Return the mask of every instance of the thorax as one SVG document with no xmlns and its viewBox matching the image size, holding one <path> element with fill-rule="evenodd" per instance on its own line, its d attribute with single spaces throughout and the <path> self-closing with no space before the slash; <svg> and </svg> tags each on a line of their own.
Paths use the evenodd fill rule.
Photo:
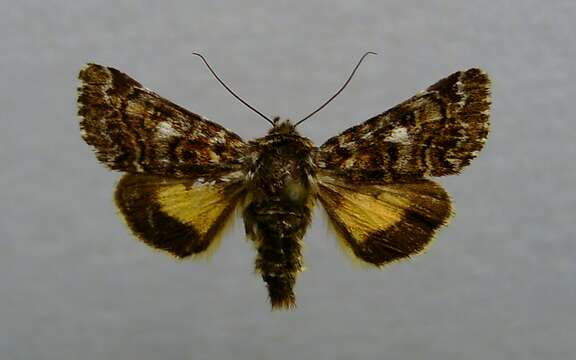
<svg viewBox="0 0 576 360">
<path fill-rule="evenodd" d="M 295 133 L 284 134 L 272 133 L 264 137 L 250 142 L 249 160 L 247 166 L 247 185 L 254 201 L 259 203 L 264 202 L 279 202 L 296 205 L 304 205 L 315 191 L 316 167 L 314 163 L 315 148 L 310 140 Z"/>
</svg>

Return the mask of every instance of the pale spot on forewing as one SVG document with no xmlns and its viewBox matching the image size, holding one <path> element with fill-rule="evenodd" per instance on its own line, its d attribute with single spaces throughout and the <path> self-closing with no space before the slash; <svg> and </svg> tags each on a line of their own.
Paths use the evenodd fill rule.
<svg viewBox="0 0 576 360">
<path fill-rule="evenodd" d="M 390 134 L 385 138 L 384 139 L 385 142 L 408 144 L 410 143 L 410 137 L 406 128 L 404 127 L 397 127 L 392 130 Z"/>
<path fill-rule="evenodd" d="M 157 136 L 162 138 L 179 137 L 181 136 L 180 132 L 173 128 L 171 124 L 165 121 L 161 122 L 159 122 L 157 126 Z"/>
<path fill-rule="evenodd" d="M 456 94 L 459 95 L 460 99 L 457 103 L 459 108 L 462 108 L 466 103 L 468 98 L 468 94 L 464 91 L 464 85 L 461 80 L 463 73 L 460 73 L 458 81 L 455 83 L 456 89 Z"/>
<path fill-rule="evenodd" d="M 108 102 L 110 105 L 113 101 L 108 94 L 109 90 L 113 88 L 112 79 L 112 74 L 109 69 L 105 67 L 101 67 L 102 70 L 106 72 L 106 81 L 104 85 L 103 87 L 102 85 L 102 96 L 105 100 L 107 104 Z"/>
</svg>

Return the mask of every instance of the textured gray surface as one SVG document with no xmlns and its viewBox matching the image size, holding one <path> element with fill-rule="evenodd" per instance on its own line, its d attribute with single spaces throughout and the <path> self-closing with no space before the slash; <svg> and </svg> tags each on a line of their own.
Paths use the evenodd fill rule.
<svg viewBox="0 0 576 360">
<path fill-rule="evenodd" d="M 353 359 L 570 359 L 576 352 L 576 315 L 575 146 L 576 126 L 574 121 L 576 4 L 572 1 L 301 1 L 4 1 L 0 24 L 0 166 L 0 359 Z M 491 74 L 494 84 L 493 130 L 484 153 L 460 176 L 441 180 L 455 199 L 457 214 L 426 255 L 375 272 L 355 268 L 342 256 L 319 211 L 307 237 L 306 262 L 309 270 L 300 277 L 297 288 L 299 307 L 296 312 L 270 312 L 262 282 L 251 273 L 254 254 L 237 221 L 210 262 L 177 262 L 134 241 L 116 215 L 111 199 L 117 174 L 104 170 L 80 138 L 75 113 L 76 72 L 87 60 L 118 67 L 167 98 L 219 122 L 247 138 L 263 135 L 268 125 L 224 92 L 191 51 L 203 51 L 230 85 L 266 113 L 298 118 L 315 108 L 340 85 L 359 56 L 366 50 L 378 51 L 381 56 L 368 58 L 355 80 L 340 98 L 300 129 L 319 144 L 336 133 L 382 111 L 458 69 L 479 65 Z"/>
</svg>

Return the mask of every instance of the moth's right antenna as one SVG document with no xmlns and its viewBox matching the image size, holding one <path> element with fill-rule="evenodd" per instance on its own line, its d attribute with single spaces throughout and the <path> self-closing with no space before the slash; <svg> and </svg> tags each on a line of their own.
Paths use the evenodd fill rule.
<svg viewBox="0 0 576 360">
<path fill-rule="evenodd" d="M 274 126 L 274 122 L 252 106 L 245 101 L 237 95 L 225 84 L 215 72 L 204 57 L 204 56 L 199 53 L 195 52 L 191 53 L 196 56 L 200 57 L 209 70 L 221 85 L 231 94 L 238 100 L 246 106 L 266 120 L 273 126 Z"/>
<path fill-rule="evenodd" d="M 377 53 L 369 51 L 364 54 L 360 59 L 354 68 L 350 75 L 346 81 L 336 93 L 325 102 L 317 109 L 296 123 L 295 123 L 294 127 L 300 124 L 306 120 L 314 115 L 321 110 L 340 94 L 349 83 L 366 56 L 370 54 L 375 55 L 377 55 Z"/>
</svg>

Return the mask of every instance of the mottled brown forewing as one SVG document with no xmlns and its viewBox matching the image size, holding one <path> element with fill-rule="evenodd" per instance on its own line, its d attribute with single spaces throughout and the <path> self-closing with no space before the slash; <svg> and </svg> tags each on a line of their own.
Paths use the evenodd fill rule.
<svg viewBox="0 0 576 360">
<path fill-rule="evenodd" d="M 325 142 L 320 148 L 318 156 L 318 164 L 321 169 L 353 181 L 369 181 L 374 180 L 391 182 L 402 181 L 429 176 L 440 176 L 458 174 L 478 153 L 484 145 L 489 129 L 490 83 L 488 76 L 481 69 L 471 69 L 455 73 L 431 86 L 408 100 L 379 115 L 374 117 L 359 125 L 351 128 Z"/>
<path fill-rule="evenodd" d="M 125 74 L 113 68 L 88 63 L 79 73 L 80 84 L 78 97 L 80 124 L 83 138 L 94 150 L 98 159 L 112 169 L 133 173 L 142 173 L 177 176 L 200 173 L 213 175 L 237 168 L 245 145 L 239 136 L 220 126 L 182 108 L 159 96 Z"/>
</svg>

